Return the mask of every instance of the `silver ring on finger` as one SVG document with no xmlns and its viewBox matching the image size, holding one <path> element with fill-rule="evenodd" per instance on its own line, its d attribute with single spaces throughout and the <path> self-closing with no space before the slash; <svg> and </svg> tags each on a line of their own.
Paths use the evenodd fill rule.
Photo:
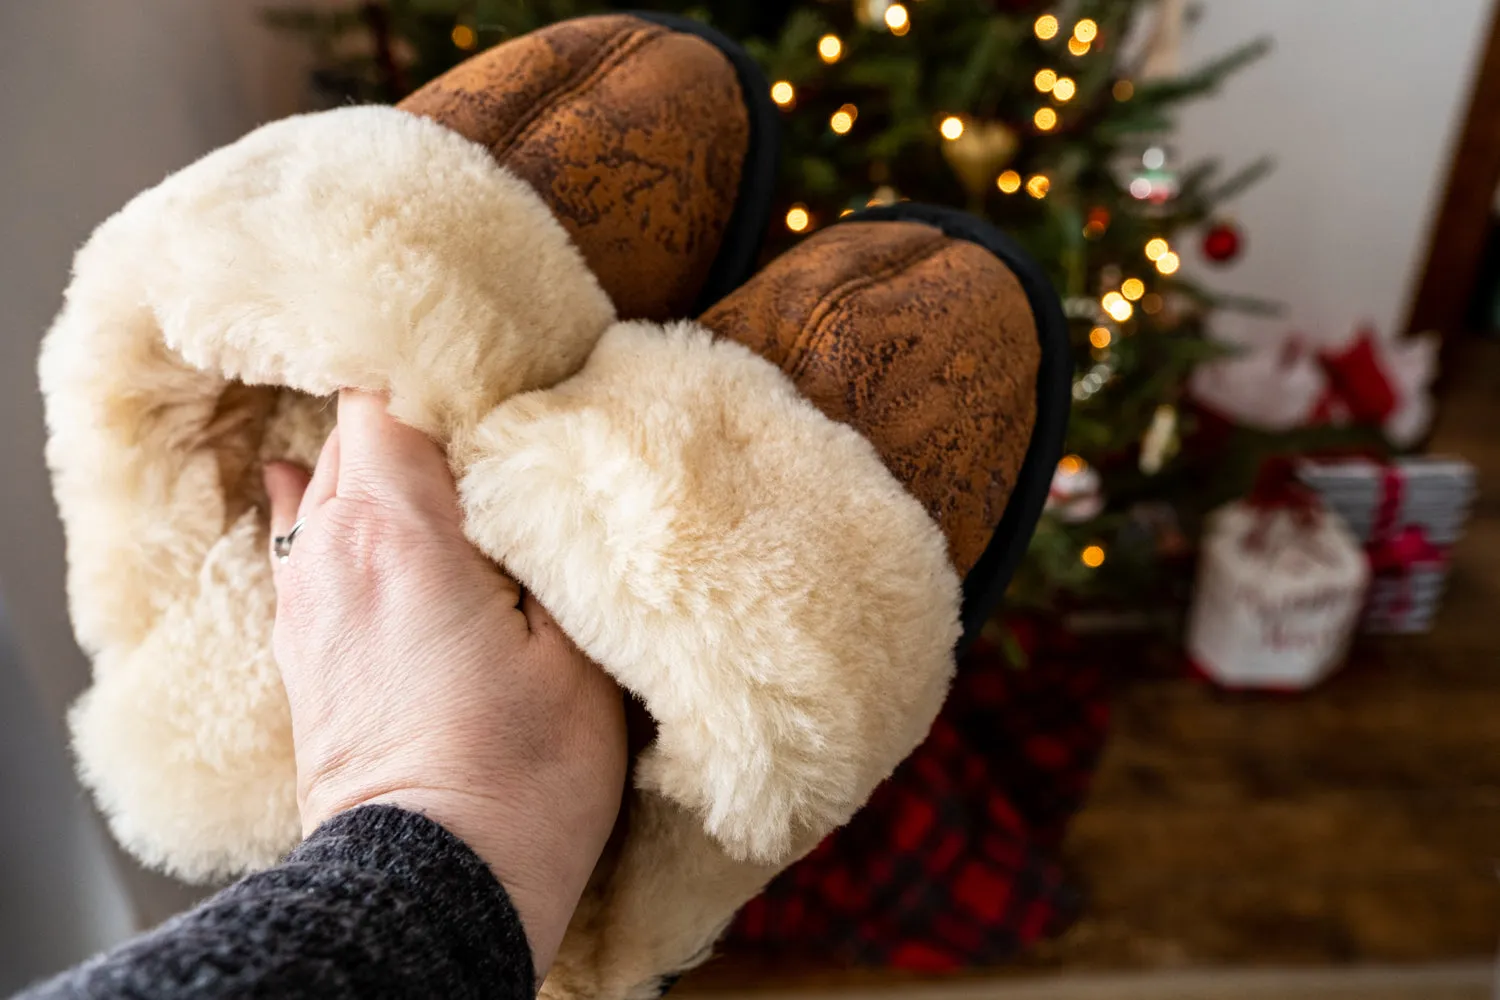
<svg viewBox="0 0 1500 1000">
<path fill-rule="evenodd" d="M 307 518 L 298 518 L 294 523 L 286 535 L 273 537 L 273 553 L 280 562 L 284 563 L 289 560 L 293 544 L 304 526 Z"/>
</svg>

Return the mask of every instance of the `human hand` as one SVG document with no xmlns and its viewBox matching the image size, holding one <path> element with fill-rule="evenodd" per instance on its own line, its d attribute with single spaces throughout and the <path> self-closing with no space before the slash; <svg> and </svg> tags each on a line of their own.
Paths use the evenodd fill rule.
<svg viewBox="0 0 1500 1000">
<path fill-rule="evenodd" d="M 363 804 L 384 803 L 424 813 L 469 844 L 503 882 L 526 928 L 538 976 L 545 973 L 616 819 L 627 766 L 622 694 L 610 679 L 575 648 L 544 609 L 464 537 L 456 487 L 441 450 L 424 435 L 392 419 L 377 396 L 346 391 L 339 397 L 338 426 L 325 445 L 311 478 L 297 466 L 273 462 L 264 470 L 274 535 L 285 535 L 298 517 L 306 519 L 286 563 L 273 558 L 278 601 L 273 648 L 289 698 L 304 835 L 337 813 Z"/>
</svg>

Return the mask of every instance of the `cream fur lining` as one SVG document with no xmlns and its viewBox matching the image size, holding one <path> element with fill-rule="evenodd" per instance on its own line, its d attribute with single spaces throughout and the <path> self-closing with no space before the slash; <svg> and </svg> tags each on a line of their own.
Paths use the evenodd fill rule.
<svg viewBox="0 0 1500 1000">
<path fill-rule="evenodd" d="M 72 721 L 80 767 L 125 846 L 149 863 L 196 881 L 272 864 L 299 835 L 287 715 L 268 642 L 269 609 L 257 467 L 262 458 L 313 459 L 329 425 L 318 398 L 347 385 L 387 391 L 401 419 L 456 445 L 497 403 L 517 392 L 554 383 L 575 371 L 613 317 L 613 307 L 552 213 L 528 185 L 501 169 L 485 150 L 434 122 L 389 108 L 360 107 L 292 118 L 263 127 L 145 191 L 100 227 L 78 254 L 63 309 L 43 345 L 40 367 L 49 431 L 47 454 L 68 539 L 70 608 L 80 642 L 95 661 L 95 686 L 75 708 Z M 245 385 L 290 388 L 304 395 L 249 389 Z"/>
<path fill-rule="evenodd" d="M 928 731 L 946 693 L 958 633 L 959 584 L 941 532 L 858 433 L 823 416 L 778 369 L 736 343 L 718 342 L 693 325 L 617 324 L 604 335 L 581 373 L 553 389 L 522 395 L 500 406 L 480 425 L 478 454 L 460 485 L 474 542 L 526 582 L 582 649 L 645 702 L 660 732 L 639 760 L 624 846 L 576 917 L 546 992 L 550 996 L 652 996 L 655 978 L 699 961 L 733 914 L 776 873 L 846 821 Z"/>
<path fill-rule="evenodd" d="M 68 537 L 70 604 L 80 641 L 95 660 L 95 684 L 71 713 L 80 770 L 125 846 L 148 863 L 197 880 L 269 866 L 298 836 L 290 730 L 269 641 L 274 606 L 257 469 L 269 457 L 311 461 L 330 425 L 324 396 L 345 385 L 390 392 L 395 414 L 449 446 L 472 539 L 536 593 L 580 646 L 646 703 L 660 731 L 639 762 L 622 845 L 601 863 L 545 990 L 553 997 L 646 995 L 657 977 L 698 961 L 740 904 L 852 813 L 925 733 L 946 691 L 958 629 L 959 585 L 939 530 L 856 432 L 825 419 L 774 366 L 692 325 L 613 324 L 613 308 L 543 202 L 478 147 L 435 124 L 391 109 L 354 108 L 271 124 L 166 180 L 104 223 L 79 254 L 64 308 L 45 340 L 41 364 L 56 493 Z"/>
</svg>

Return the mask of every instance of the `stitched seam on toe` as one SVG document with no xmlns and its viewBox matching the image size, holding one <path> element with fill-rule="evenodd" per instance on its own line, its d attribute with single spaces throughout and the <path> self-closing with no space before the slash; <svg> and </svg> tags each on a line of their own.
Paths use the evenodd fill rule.
<svg viewBox="0 0 1500 1000">
<path fill-rule="evenodd" d="M 647 25 L 614 38 L 587 64 L 539 101 L 533 111 L 515 124 L 507 135 L 490 147 L 494 155 L 500 159 L 523 142 L 540 125 L 545 114 L 555 110 L 564 103 L 581 96 L 590 91 L 631 56 L 650 43 L 668 34 L 667 30 Z"/>
<path fill-rule="evenodd" d="M 876 272 L 847 280 L 823 295 L 813 309 L 789 352 L 787 373 L 796 382 L 829 335 L 829 329 L 839 314 L 840 307 L 857 293 L 878 283 L 893 279 L 903 272 L 934 256 L 953 243 L 941 232 L 935 233 L 931 241 L 924 243 Z"/>
</svg>

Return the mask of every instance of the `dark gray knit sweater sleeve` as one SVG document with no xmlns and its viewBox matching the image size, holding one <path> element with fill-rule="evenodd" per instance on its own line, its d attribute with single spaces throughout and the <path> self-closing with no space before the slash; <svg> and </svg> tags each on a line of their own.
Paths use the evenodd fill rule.
<svg viewBox="0 0 1500 1000">
<path fill-rule="evenodd" d="M 156 1000 L 242 998 L 531 998 L 535 992 L 529 947 L 518 916 L 496 877 L 462 841 L 426 817 L 390 807 L 372 806 L 345 812 L 324 824 L 277 867 L 242 880 L 148 934 L 22 994 L 17 1000 Z"/>
</svg>

